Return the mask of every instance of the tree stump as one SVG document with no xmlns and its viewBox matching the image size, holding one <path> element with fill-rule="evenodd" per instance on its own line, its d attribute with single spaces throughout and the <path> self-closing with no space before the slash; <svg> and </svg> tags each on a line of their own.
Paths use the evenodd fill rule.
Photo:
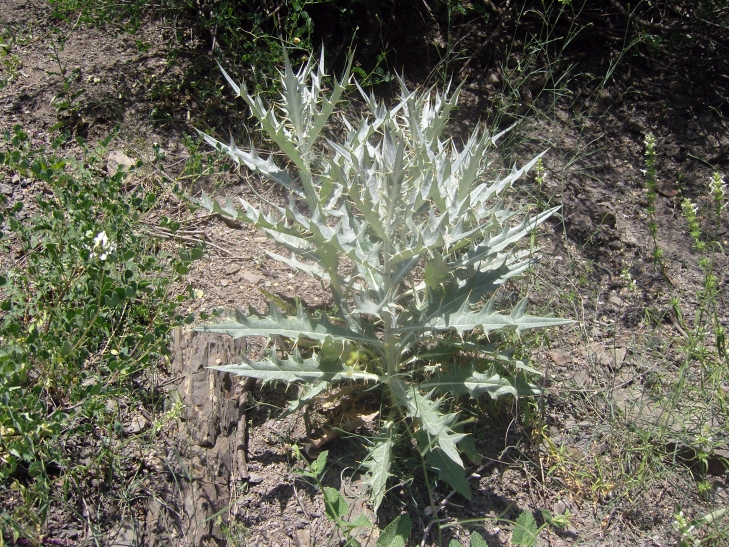
<svg viewBox="0 0 729 547">
<path fill-rule="evenodd" d="M 244 339 L 234 340 L 226 335 L 198 332 L 187 328 L 174 330 L 172 340 L 172 373 L 181 379 L 170 395 L 180 401 L 183 406 L 180 418 L 181 424 L 176 439 L 169 439 L 178 447 L 178 468 L 172 471 L 171 489 L 175 489 L 179 501 L 174 508 L 158 500 L 151 501 L 147 516 L 146 545 L 188 545 L 198 547 L 227 545 L 221 529 L 227 524 L 228 510 L 235 481 L 248 478 L 245 449 L 246 443 L 246 422 L 245 407 L 250 383 L 240 382 L 229 374 L 212 370 L 208 367 L 239 361 L 246 348 Z"/>
</svg>

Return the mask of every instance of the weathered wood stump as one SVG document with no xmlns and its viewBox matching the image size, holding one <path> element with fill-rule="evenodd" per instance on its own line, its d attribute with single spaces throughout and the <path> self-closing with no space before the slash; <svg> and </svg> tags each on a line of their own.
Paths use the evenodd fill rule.
<svg viewBox="0 0 729 547">
<path fill-rule="evenodd" d="M 147 516 L 146 545 L 162 545 L 221 546 L 226 544 L 221 528 L 226 524 L 231 495 L 231 488 L 237 480 L 248 478 L 245 449 L 246 441 L 246 421 L 245 408 L 249 386 L 229 374 L 211 370 L 211 366 L 239 361 L 246 348 L 244 339 L 234 340 L 228 336 L 198 332 L 187 328 L 174 330 L 172 348 L 172 373 L 181 377 L 177 386 L 169 395 L 182 403 L 181 423 L 176 439 L 171 439 L 178 447 L 178 468 L 172 472 L 178 503 L 174 511 L 157 500 L 151 502 Z"/>
</svg>

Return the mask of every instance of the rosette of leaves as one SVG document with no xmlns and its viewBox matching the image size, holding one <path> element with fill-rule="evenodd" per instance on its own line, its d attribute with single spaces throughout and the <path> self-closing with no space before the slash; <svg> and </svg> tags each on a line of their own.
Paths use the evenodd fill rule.
<svg viewBox="0 0 729 547">
<path fill-rule="evenodd" d="M 268 252 L 271 257 L 318 280 L 331 291 L 337 317 L 309 313 L 300 304 L 295 314 L 284 315 L 272 301 L 268 314 L 238 311 L 232 319 L 198 329 L 236 336 L 280 337 L 292 341 L 293 350 L 284 354 L 275 345 L 264 359 L 214 367 L 219 370 L 269 381 L 300 382 L 307 387 L 292 408 L 302 407 L 335 382 L 360 382 L 365 390 L 377 383 L 384 387 L 389 412 L 364 464 L 374 506 L 379 506 L 385 494 L 397 442 L 407 427 L 429 466 L 458 493 L 471 497 L 458 444 L 466 437 L 457 425 L 457 414 L 443 410 L 443 396 L 518 395 L 535 392 L 520 369 L 533 370 L 496 345 L 482 342 L 496 331 L 514 331 L 565 324 L 564 319 L 527 315 L 525 299 L 506 312 L 497 309 L 493 295 L 504 282 L 524 272 L 534 261 L 533 254 L 514 245 L 557 211 L 553 208 L 533 216 L 521 215 L 505 207 L 502 194 L 537 161 L 537 157 L 499 180 L 485 180 L 488 152 L 499 136 L 477 128 L 461 148 L 443 134 L 461 88 L 450 94 L 410 92 L 401 78 L 401 100 L 390 110 L 360 89 L 370 114 L 357 122 L 343 118 L 347 136 L 337 142 L 322 133 L 349 81 L 349 69 L 324 92 L 323 55 L 318 64 L 310 60 L 296 72 L 286 58 L 280 101 L 268 106 L 222 71 L 234 91 L 245 101 L 266 134 L 289 159 L 285 166 L 251 148 L 245 150 L 204 135 L 208 143 L 225 152 L 239 164 L 286 188 L 290 194 L 288 206 L 219 203 L 204 195 L 197 201 L 214 213 L 256 226 L 290 252 L 286 254 Z"/>
</svg>

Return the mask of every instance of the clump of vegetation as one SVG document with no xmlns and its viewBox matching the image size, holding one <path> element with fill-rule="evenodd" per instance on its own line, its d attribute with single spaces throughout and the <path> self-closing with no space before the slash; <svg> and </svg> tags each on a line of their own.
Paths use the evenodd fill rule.
<svg viewBox="0 0 729 547">
<path fill-rule="evenodd" d="M 106 173 L 103 158 L 111 137 L 92 148 L 78 138 L 84 157 L 77 161 L 35 145 L 29 135 L 19 126 L 7 133 L 0 154 L 0 169 L 11 179 L 33 181 L 38 190 L 32 198 L 0 194 L 0 254 L 4 257 L 0 277 L 0 431 L 0 498 L 13 502 L 13 512 L 2 514 L 2 529 L 13 529 L 15 537 L 39 535 L 50 504 L 55 482 L 60 480 L 67 493 L 76 480 L 82 483 L 90 468 L 111 470 L 115 465 L 110 443 L 125 435 L 121 405 L 109 401 L 135 400 L 135 378 L 158 367 L 161 358 L 169 354 L 167 334 L 186 319 L 178 313 L 179 302 L 187 299 L 173 290 L 178 274 L 185 273 L 189 263 L 203 254 L 200 248 L 174 256 L 164 252 L 144 233 L 142 221 L 157 201 L 157 193 L 138 187 L 133 191 L 126 190 L 126 172 Z M 106 446 L 90 463 L 82 464 L 63 448 L 83 435 Z"/>
<path fill-rule="evenodd" d="M 287 207 L 270 204 L 267 209 L 242 201 L 240 209 L 229 202 L 222 206 L 205 195 L 198 202 L 218 214 L 259 227 L 274 240 L 292 252 L 290 256 L 268 253 L 275 259 L 317 280 L 330 289 L 336 311 L 329 316 L 297 307 L 295 315 L 283 315 L 272 301 L 267 316 L 254 311 L 218 324 L 202 326 L 200 330 L 240 336 L 263 336 L 291 341 L 290 349 L 273 345 L 264 359 L 216 367 L 220 370 L 259 379 L 302 383 L 308 386 L 293 407 L 302 407 L 333 383 L 354 383 L 364 390 L 380 387 L 384 392 L 380 429 L 363 464 L 369 473 L 367 484 L 376 508 L 385 495 L 394 460 L 405 438 L 413 438 L 423 463 L 456 491 L 470 498 L 470 490 L 459 449 L 470 443 L 456 412 L 447 411 L 443 398 L 464 395 L 515 396 L 537 392 L 525 374 L 537 372 L 501 344 L 506 333 L 565 324 L 567 320 L 527 315 L 525 298 L 506 312 L 497 311 L 496 293 L 501 285 L 525 271 L 536 259 L 529 249 L 520 250 L 516 244 L 557 211 L 555 207 L 530 218 L 505 208 L 503 193 L 537 162 L 536 158 L 503 178 L 484 182 L 490 149 L 499 137 L 477 127 L 461 150 L 443 134 L 461 88 L 450 94 L 410 92 L 401 79 L 400 102 L 390 110 L 362 91 L 371 117 L 356 122 L 344 119 L 347 134 L 340 143 L 321 135 L 349 79 L 349 70 L 325 95 L 323 54 L 317 66 L 310 60 L 296 73 L 286 58 L 280 102 L 270 106 L 225 75 L 233 90 L 245 100 L 267 136 L 288 156 L 293 174 L 252 149 L 248 152 L 206 136 L 206 140 L 244 166 L 285 187 L 291 194 Z"/>
</svg>

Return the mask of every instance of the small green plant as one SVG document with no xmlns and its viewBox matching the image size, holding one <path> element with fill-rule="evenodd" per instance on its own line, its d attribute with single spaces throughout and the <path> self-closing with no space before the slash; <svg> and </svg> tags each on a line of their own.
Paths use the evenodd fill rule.
<svg viewBox="0 0 729 547">
<path fill-rule="evenodd" d="M 0 36 L 0 90 L 7 86 L 10 82 L 15 80 L 22 65 L 22 63 L 18 55 L 12 52 L 13 46 L 15 42 L 15 37 L 9 37 L 4 31 Z"/>
<path fill-rule="evenodd" d="M 527 315 L 525 298 L 504 314 L 496 309 L 495 294 L 502 284 L 523 272 L 536 261 L 529 249 L 520 250 L 514 246 L 557 211 L 557 207 L 523 219 L 505 207 L 502 194 L 537 162 L 536 158 L 503 178 L 483 182 L 488 161 L 488 150 L 499 137 L 477 128 L 462 149 L 442 136 L 460 90 L 448 95 L 409 92 L 402 80 L 400 102 L 390 110 L 360 89 L 372 117 L 355 122 L 344 119 L 347 134 L 340 143 L 320 137 L 348 81 L 349 69 L 325 97 L 323 55 L 317 70 L 310 59 L 296 73 L 287 59 L 282 77 L 282 99 L 270 108 L 222 72 L 234 91 L 244 99 L 266 134 L 290 159 L 293 176 L 270 158 L 204 137 L 239 163 L 290 190 L 288 206 L 269 205 L 267 210 L 244 201 L 238 210 L 229 202 L 222 206 L 205 195 L 197 202 L 220 215 L 257 226 L 292 253 L 290 257 L 271 252 L 269 256 L 319 281 L 330 290 L 337 311 L 332 318 L 297 307 L 295 314 L 284 316 L 273 301 L 267 314 L 238 312 L 230 320 L 197 328 L 237 336 L 261 336 L 293 340 L 293 348 L 285 353 L 274 344 L 264 359 L 220 366 L 216 369 L 259 379 L 303 383 L 308 387 L 294 407 L 301 407 L 333 383 L 348 383 L 385 392 L 381 426 L 364 463 L 374 507 L 378 507 L 385 495 L 396 452 L 408 448 L 399 440 L 411 435 L 425 466 L 437 473 L 441 480 L 468 499 L 471 495 L 458 445 L 466 440 L 457 413 L 448 410 L 443 397 L 523 395 L 538 392 L 524 374 L 535 371 L 505 347 L 510 332 L 566 324 L 567 320 Z"/>
<path fill-rule="evenodd" d="M 656 140 L 652 133 L 647 133 L 645 140 L 645 176 L 646 194 L 648 202 L 646 212 L 648 216 L 648 226 L 654 245 L 653 255 L 654 263 L 654 267 L 659 267 L 664 268 L 664 254 L 662 249 L 658 246 L 657 237 L 658 226 L 655 220 L 655 200 L 657 196 L 657 191 L 656 186 L 657 180 L 655 152 Z"/>
<path fill-rule="evenodd" d="M 65 39 L 61 37 L 58 41 L 51 42 L 51 56 L 58 70 L 48 71 L 48 75 L 57 76 L 61 79 L 61 90 L 51 100 L 51 104 L 56 108 L 58 121 L 51 129 L 66 129 L 76 133 L 83 125 L 81 110 L 83 105 L 79 99 L 86 93 L 85 89 L 74 85 L 80 78 L 80 67 L 69 69 L 67 64 L 61 58 L 61 53 L 65 46 Z"/>
<path fill-rule="evenodd" d="M 314 480 L 317 489 L 322 492 L 325 505 L 327 518 L 341 531 L 345 539 L 345 545 L 351 546 L 358 545 L 357 541 L 352 537 L 352 533 L 355 528 L 372 527 L 373 525 L 366 516 L 360 514 L 351 520 L 347 520 L 351 511 L 346 500 L 339 491 L 331 487 L 323 486 L 321 479 L 325 473 L 328 455 L 328 451 L 322 451 L 314 461 L 308 464 L 297 445 L 292 448 L 295 459 L 305 465 L 305 469 L 297 469 L 296 471 L 300 476 Z"/>
<path fill-rule="evenodd" d="M 717 230 L 721 223 L 721 214 L 726 208 L 727 193 L 726 184 L 720 173 L 716 172 L 712 176 L 711 187 L 712 199 L 714 203 L 714 210 Z"/>
<path fill-rule="evenodd" d="M 354 519 L 348 520 L 350 509 L 346 500 L 337 489 L 325 486 L 321 482 L 326 470 L 328 451 L 322 451 L 314 461 L 310 463 L 305 459 L 298 446 L 294 445 L 292 449 L 296 460 L 305 465 L 305 469 L 297 469 L 297 473 L 303 477 L 314 480 L 316 487 L 323 495 L 327 517 L 342 533 L 345 539 L 344 545 L 348 547 L 359 547 L 359 543 L 351 533 L 357 528 L 370 528 L 374 526 L 366 516 L 359 514 Z M 409 514 L 402 514 L 393 520 L 381 533 L 376 543 L 376 547 L 403 547 L 411 532 L 411 520 Z"/>
<path fill-rule="evenodd" d="M 527 510 L 522 512 L 514 523 L 514 527 L 512 533 L 512 544 L 522 547 L 531 547 L 535 545 L 541 528 L 537 526 L 536 520 L 531 512 Z"/>
<path fill-rule="evenodd" d="M 714 253 L 721 247 L 718 241 L 712 240 L 706 241 L 702 234 L 699 218 L 699 209 L 690 199 L 686 198 L 682 202 L 682 212 L 686 220 L 688 232 L 692 239 L 694 248 L 700 254 L 698 263 L 704 275 L 703 288 L 696 293 L 700 304 L 696 314 L 694 333 L 690 336 L 692 348 L 691 354 L 698 354 L 706 334 L 707 322 L 709 331 L 713 330 L 718 360 L 726 360 L 726 349 L 725 328 L 721 322 L 718 306 L 720 299 L 719 279 L 715 271 Z M 721 214 L 726 206 L 725 187 L 721 175 L 715 172 L 710 185 L 712 203 L 715 216 L 714 221 L 718 227 L 721 222 Z"/>
<path fill-rule="evenodd" d="M 68 440 L 80 435 L 110 439 L 124 433 L 116 411 L 107 402 L 132 396 L 133 380 L 146 371 L 153 370 L 168 353 L 169 330 L 186 319 L 177 313 L 180 298 L 172 292 L 177 275 L 185 272 L 190 261 L 201 256 L 201 248 L 182 252 L 180 258 L 162 252 L 141 229 L 141 221 L 155 204 L 157 193 L 138 191 L 129 193 L 124 190 L 126 173 L 120 171 L 110 176 L 101 167 L 111 136 L 92 149 L 83 139 L 76 139 L 85 154 L 78 161 L 35 146 L 19 125 L 14 128 L 0 148 L 0 172 L 34 182 L 35 196 L 19 199 L 0 195 L 0 254 L 3 258 L 0 279 L 0 429 L 0 497 L 19 494 L 20 500 L 9 513 L 0 515 L 0 528 L 31 539 L 39 533 L 59 482 L 69 489 L 68 477 L 79 476 L 78 466 L 63 449 Z M 111 456 L 105 450 L 98 459 Z"/>
<path fill-rule="evenodd" d="M 470 537 L 470 541 L 469 543 L 470 547 L 488 547 L 488 545 L 481 535 L 477 532 L 472 532 Z M 454 539 L 449 543 L 449 547 L 467 547 L 464 545 L 462 546 L 458 541 Z"/>
<path fill-rule="evenodd" d="M 707 514 L 702 517 L 690 520 L 686 517 L 680 507 L 676 506 L 674 513 L 673 527 L 678 536 L 678 547 L 698 547 L 702 545 L 716 545 L 720 544 L 711 542 L 712 538 L 707 536 L 707 528 L 714 525 L 729 513 L 729 509 L 726 508 L 718 509 Z M 726 539 L 725 535 L 721 533 L 722 539 Z"/>
</svg>

